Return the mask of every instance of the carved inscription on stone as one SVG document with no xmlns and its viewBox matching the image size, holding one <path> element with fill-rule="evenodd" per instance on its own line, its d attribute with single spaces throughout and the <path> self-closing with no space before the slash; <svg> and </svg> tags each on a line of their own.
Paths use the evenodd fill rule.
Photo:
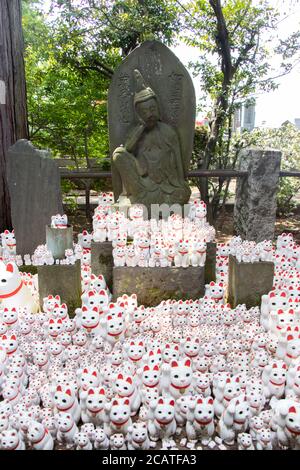
<svg viewBox="0 0 300 470">
<path fill-rule="evenodd" d="M 130 82 L 130 78 L 128 74 L 123 74 L 118 77 L 118 97 L 120 109 L 119 115 L 121 123 L 130 123 L 130 116 L 132 112 L 131 109 L 131 103 Z"/>
<path fill-rule="evenodd" d="M 179 115 L 181 111 L 182 102 L 183 84 L 183 75 L 173 72 L 169 76 L 168 74 L 169 82 L 170 86 L 169 87 L 168 101 L 170 110 L 170 118 L 171 122 L 174 126 L 178 123 Z"/>
<path fill-rule="evenodd" d="M 139 61 L 141 66 L 141 70 L 144 70 L 145 75 L 148 77 L 160 75 L 162 74 L 162 62 L 161 57 L 158 51 L 149 49 L 146 49 L 144 57 L 141 57 Z"/>
</svg>

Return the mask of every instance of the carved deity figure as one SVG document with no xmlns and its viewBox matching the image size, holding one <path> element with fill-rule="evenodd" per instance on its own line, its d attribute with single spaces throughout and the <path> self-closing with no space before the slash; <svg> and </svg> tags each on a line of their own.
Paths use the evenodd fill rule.
<svg viewBox="0 0 300 470">
<path fill-rule="evenodd" d="M 129 198 L 131 203 L 141 203 L 148 207 L 152 204 L 173 204 L 177 203 L 183 205 L 189 201 L 190 193 L 190 188 L 184 177 L 183 161 L 180 143 L 177 133 L 171 126 L 161 121 L 157 96 L 150 87 L 146 87 L 140 71 L 136 69 L 134 75 L 136 86 L 136 91 L 134 97 L 134 108 L 138 123 L 127 136 L 125 143 L 114 150 L 113 155 L 113 161 L 122 181 L 122 190 L 121 195 Z"/>
</svg>

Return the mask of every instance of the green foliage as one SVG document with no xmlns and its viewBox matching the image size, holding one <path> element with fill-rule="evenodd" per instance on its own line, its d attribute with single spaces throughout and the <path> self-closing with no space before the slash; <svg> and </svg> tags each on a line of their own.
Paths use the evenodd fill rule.
<svg viewBox="0 0 300 470">
<path fill-rule="evenodd" d="M 195 128 L 194 141 L 192 156 L 191 163 L 192 169 L 197 169 L 201 167 L 203 162 L 204 152 L 207 143 L 209 132 L 208 127 L 204 125 L 200 125 Z"/>
<path fill-rule="evenodd" d="M 66 211 L 67 213 L 72 215 L 76 214 L 76 213 L 78 209 L 78 205 L 76 200 L 76 196 L 73 196 L 69 195 L 64 198 L 64 204 L 66 207 Z"/>
<path fill-rule="evenodd" d="M 178 18 L 178 8 L 175 0 L 104 0 L 100 1 L 92 0 L 70 1 L 52 0 L 51 4 L 56 28 L 65 47 L 61 50 L 61 58 L 67 62 L 77 66 L 86 67 L 94 67 L 102 73 L 111 73 L 120 59 L 120 53 L 124 57 L 139 44 L 148 39 L 158 39 L 170 45 L 174 39 L 174 34 L 180 30 L 180 22 Z"/>
<path fill-rule="evenodd" d="M 277 84 L 272 75 L 286 74 L 292 67 L 290 63 L 295 59 L 295 55 L 299 49 L 298 33 L 290 40 L 286 39 L 284 43 L 276 38 L 277 25 L 279 18 L 278 12 L 271 6 L 271 2 L 267 0 L 254 1 L 249 0 L 194 0 L 190 2 L 178 2 L 181 6 L 185 16 L 185 27 L 182 36 L 186 43 L 199 49 L 199 59 L 192 64 L 195 76 L 199 77 L 203 94 L 209 97 L 212 103 L 211 107 L 207 109 L 207 115 L 209 119 L 209 134 L 204 152 L 201 168 L 234 168 L 237 160 L 239 145 L 243 145 L 234 134 L 232 130 L 235 109 L 242 103 L 248 103 L 252 96 L 259 91 L 267 92 L 276 88 Z M 215 219 L 220 208 L 220 204 L 224 206 L 228 191 L 228 182 L 220 179 L 216 181 L 200 181 L 200 189 L 202 198 L 207 202 L 211 202 L 212 215 Z M 275 51 L 282 56 L 282 63 L 280 71 L 273 71 L 271 65 L 271 58 Z"/>
<path fill-rule="evenodd" d="M 67 156 L 74 160 L 77 167 L 91 166 L 90 159 L 96 159 L 104 169 L 109 168 L 109 157 L 107 115 L 107 93 L 113 70 L 127 53 L 144 40 L 156 38 L 170 44 L 174 34 L 180 26 L 174 1 L 152 0 L 104 1 L 100 2 L 91 0 L 73 1 L 52 0 L 50 14 L 43 14 L 39 0 L 23 0 L 23 26 L 25 42 L 25 56 L 30 134 L 30 139 L 38 146 L 50 148 L 54 156 L 63 157 Z"/>
<path fill-rule="evenodd" d="M 108 140 L 106 106 L 107 86 L 107 80 L 95 72 L 85 76 L 79 71 L 74 71 L 58 62 L 55 55 L 56 39 L 52 30 L 41 13 L 28 2 L 24 2 L 23 9 L 23 26 L 25 42 L 25 56 L 30 137 L 35 144 L 44 148 L 50 148 L 55 156 L 70 156 L 78 166 L 89 166 L 89 160 L 94 158 L 100 161 L 108 157 Z"/>
<path fill-rule="evenodd" d="M 270 58 L 274 51 L 282 56 L 281 73 L 288 73 L 299 58 L 299 32 L 278 41 L 276 34 L 278 14 L 269 0 L 192 0 L 52 0 L 49 14 L 40 12 L 41 0 L 23 0 L 23 22 L 26 50 L 26 66 L 30 137 L 37 146 L 50 148 L 55 157 L 70 156 L 78 166 L 91 166 L 91 159 L 96 159 L 105 169 L 109 169 L 109 160 L 106 100 L 108 87 L 114 70 L 125 56 L 144 40 L 156 38 L 169 45 L 174 44 L 179 37 L 199 51 L 199 59 L 193 63 L 194 72 L 199 78 L 203 93 L 210 98 L 212 105 L 207 111 L 210 126 L 197 129 L 195 137 L 195 146 L 192 160 L 194 168 L 235 168 L 240 150 L 249 143 L 245 135 L 235 135 L 232 129 L 234 111 L 240 103 L 248 102 L 255 93 L 276 88 Z M 211 202 L 214 217 L 225 203 L 229 192 L 229 181 L 214 179 L 208 183 L 199 182 L 202 198 Z M 284 179 L 281 184 L 285 184 L 286 200 L 293 189 L 291 180 Z"/>
</svg>

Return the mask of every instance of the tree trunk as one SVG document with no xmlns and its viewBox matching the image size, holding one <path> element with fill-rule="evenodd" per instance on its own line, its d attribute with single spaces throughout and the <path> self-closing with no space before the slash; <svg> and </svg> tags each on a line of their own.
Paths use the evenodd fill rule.
<svg viewBox="0 0 300 470">
<path fill-rule="evenodd" d="M 8 148 L 21 138 L 28 138 L 25 73 L 23 52 L 24 48 L 21 19 L 21 0 L 0 0 L 0 233 L 5 229 L 11 229 L 10 201 L 6 175 L 6 168 L 7 152 Z"/>
</svg>

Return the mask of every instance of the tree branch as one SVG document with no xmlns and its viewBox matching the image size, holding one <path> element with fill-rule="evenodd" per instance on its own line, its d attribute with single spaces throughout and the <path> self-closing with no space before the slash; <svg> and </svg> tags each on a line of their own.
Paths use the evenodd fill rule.
<svg viewBox="0 0 300 470">
<path fill-rule="evenodd" d="M 232 79 L 233 71 L 231 53 L 229 41 L 229 35 L 225 19 L 224 17 L 220 0 L 208 0 L 215 13 L 217 21 L 217 29 L 218 33 L 216 37 L 216 41 L 219 48 L 222 59 L 222 66 L 225 80 L 229 82 Z"/>
<path fill-rule="evenodd" d="M 293 65 L 290 69 L 283 72 L 273 77 L 269 77 L 263 80 L 257 82 L 258 84 L 267 83 L 268 81 L 275 80 L 289 74 L 299 63 L 300 65 L 300 57 Z"/>
<path fill-rule="evenodd" d="M 104 64 L 101 63 L 96 60 L 94 60 L 95 65 L 90 65 L 82 66 L 78 61 L 72 60 L 72 62 L 73 66 L 80 70 L 84 71 L 85 70 L 93 70 L 103 75 L 107 78 L 111 79 L 113 75 L 113 70 L 108 67 Z"/>
<path fill-rule="evenodd" d="M 249 39 L 249 43 L 245 45 L 240 54 L 233 65 L 233 68 L 234 72 L 237 71 L 238 67 L 242 64 L 240 63 L 246 62 L 250 60 L 250 58 L 247 58 L 248 51 L 249 53 L 251 49 L 256 46 L 256 42 L 254 41 L 255 35 L 258 33 L 255 31 L 251 34 L 251 38 Z"/>
</svg>

